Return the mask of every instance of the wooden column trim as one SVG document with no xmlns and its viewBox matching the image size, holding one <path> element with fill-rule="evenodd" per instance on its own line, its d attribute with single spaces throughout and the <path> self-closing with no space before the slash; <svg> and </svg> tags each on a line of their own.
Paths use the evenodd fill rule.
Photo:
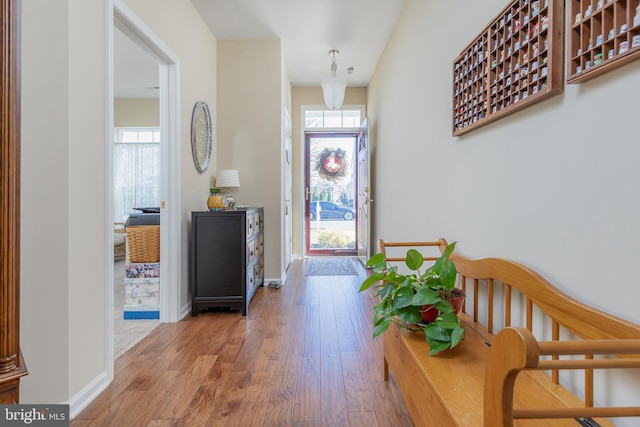
<svg viewBox="0 0 640 427">
<path fill-rule="evenodd" d="M 14 403 L 18 401 L 19 378 L 27 373 L 20 354 L 19 335 L 20 226 L 20 0 L 0 0 L 0 20 L 2 27 L 0 34 L 0 203 L 0 403 Z"/>
</svg>

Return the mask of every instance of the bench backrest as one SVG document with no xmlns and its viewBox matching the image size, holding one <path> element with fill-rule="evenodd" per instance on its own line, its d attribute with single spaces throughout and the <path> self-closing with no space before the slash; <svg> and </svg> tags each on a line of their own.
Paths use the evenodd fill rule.
<svg viewBox="0 0 640 427">
<path fill-rule="evenodd" d="M 467 292 L 467 302 L 474 304 L 473 312 L 474 321 L 478 321 L 479 304 L 481 299 L 477 297 L 484 288 L 487 319 L 485 325 L 491 335 L 494 331 L 493 318 L 496 310 L 494 293 L 497 284 L 504 286 L 504 304 L 503 311 L 505 321 L 503 327 L 511 326 L 512 311 L 511 296 L 515 288 L 526 298 L 525 327 L 535 334 L 533 327 L 534 307 L 537 307 L 552 320 L 552 339 L 557 340 L 557 328 L 561 326 L 575 335 L 584 339 L 640 339 L 640 326 L 601 311 L 580 302 L 559 290 L 536 272 L 518 263 L 509 260 L 497 258 L 488 258 L 473 260 L 455 253 L 451 257 L 456 266 L 461 278 L 461 285 Z M 468 289 L 470 280 L 474 289 Z"/>
<path fill-rule="evenodd" d="M 516 262 L 499 258 L 488 258 L 473 260 L 454 252 L 450 257 L 455 264 L 460 277 L 460 286 L 468 294 L 463 312 L 472 314 L 473 321 L 485 326 L 488 340 L 496 332 L 504 327 L 512 326 L 513 306 L 514 299 L 521 295 L 526 299 L 524 310 L 525 327 L 538 336 L 533 329 L 535 306 L 552 320 L 551 336 L 557 339 L 555 331 L 560 326 L 583 339 L 640 339 L 640 326 L 596 309 L 580 302 L 559 290 L 536 272 Z M 406 258 L 406 251 L 411 248 L 419 250 L 427 261 L 435 261 L 448 244 L 444 238 L 434 241 L 390 242 L 379 239 L 380 250 L 390 264 L 402 263 Z M 494 321 L 499 310 L 501 324 L 495 326 Z M 484 319 L 479 319 L 479 312 L 485 313 Z M 496 297 L 500 286 L 500 300 Z M 431 253 L 424 253 L 433 247 Z M 516 296 L 514 290 L 518 291 Z"/>
</svg>

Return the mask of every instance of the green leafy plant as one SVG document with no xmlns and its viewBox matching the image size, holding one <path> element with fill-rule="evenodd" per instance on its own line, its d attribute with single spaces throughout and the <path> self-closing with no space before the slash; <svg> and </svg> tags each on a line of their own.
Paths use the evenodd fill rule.
<svg viewBox="0 0 640 427">
<path fill-rule="evenodd" d="M 346 233 L 340 231 L 334 230 L 321 231 L 318 237 L 318 242 L 320 247 L 339 248 L 347 248 L 349 245 L 349 238 Z"/>
<path fill-rule="evenodd" d="M 456 296 L 464 296 L 463 292 L 455 287 L 457 272 L 454 262 L 449 259 L 455 248 L 456 241 L 448 245 L 437 261 L 422 273 L 420 270 L 424 262 L 424 256 L 418 251 L 412 248 L 407 252 L 405 264 L 413 273 L 406 275 L 398 273 L 398 266 L 391 266 L 382 253 L 375 254 L 365 264 L 373 269 L 373 274 L 363 281 L 359 292 L 363 292 L 375 285 L 381 302 L 374 307 L 373 334 L 375 338 L 386 331 L 392 323 L 411 331 L 423 330 L 432 355 L 444 350 L 455 347 L 462 339 L 464 330 L 450 301 Z M 434 321 L 427 324 L 422 323 L 425 306 L 438 311 Z"/>
</svg>

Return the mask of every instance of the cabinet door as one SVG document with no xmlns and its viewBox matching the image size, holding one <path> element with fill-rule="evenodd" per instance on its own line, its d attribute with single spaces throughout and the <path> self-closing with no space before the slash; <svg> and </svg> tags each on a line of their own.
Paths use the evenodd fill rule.
<svg viewBox="0 0 640 427">
<path fill-rule="evenodd" d="M 239 296 L 243 295 L 245 258 L 244 254 L 245 248 L 242 223 L 244 219 L 239 216 L 201 216 L 197 219 L 196 248 L 197 259 L 196 264 L 196 297 L 216 297 Z"/>
</svg>

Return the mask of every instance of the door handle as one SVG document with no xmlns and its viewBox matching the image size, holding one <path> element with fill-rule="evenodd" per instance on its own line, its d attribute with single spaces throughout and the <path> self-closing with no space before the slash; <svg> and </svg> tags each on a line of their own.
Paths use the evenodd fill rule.
<svg viewBox="0 0 640 427">
<path fill-rule="evenodd" d="M 309 200 L 310 190 L 308 186 L 306 189 L 306 194 L 305 199 L 308 201 Z"/>
</svg>

